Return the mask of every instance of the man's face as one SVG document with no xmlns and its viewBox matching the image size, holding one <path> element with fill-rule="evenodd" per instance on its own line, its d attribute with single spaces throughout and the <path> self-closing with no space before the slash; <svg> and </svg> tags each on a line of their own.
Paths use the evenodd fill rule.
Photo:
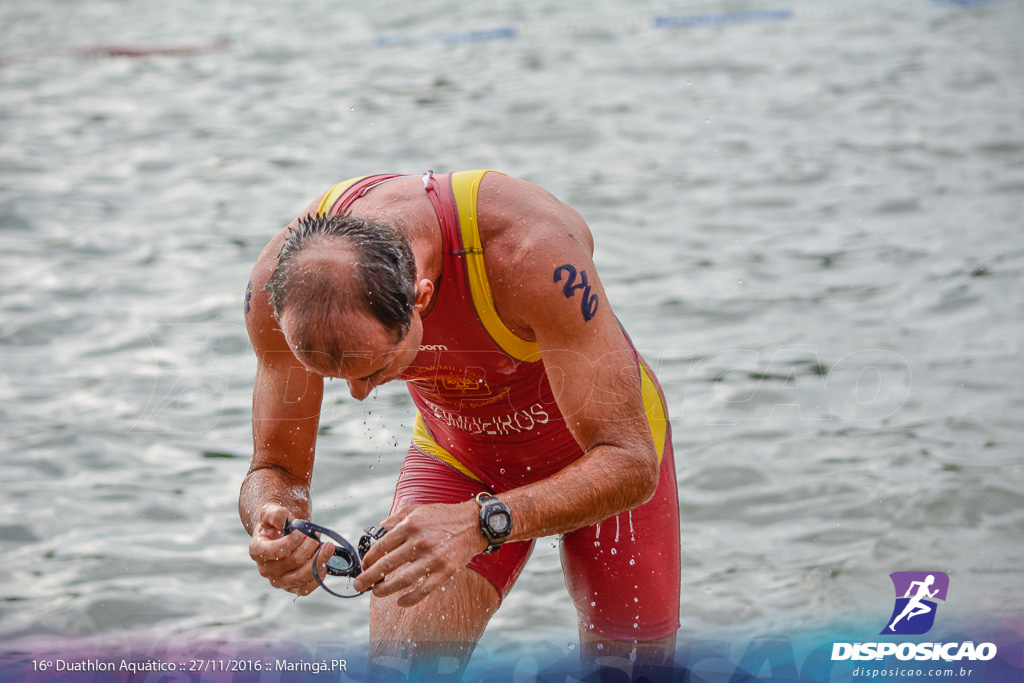
<svg viewBox="0 0 1024 683">
<path fill-rule="evenodd" d="M 414 310 L 408 331 L 404 337 L 396 342 L 392 333 L 370 315 L 360 312 L 351 312 L 340 316 L 329 332 L 336 338 L 315 345 L 320 348 L 333 348 L 343 349 L 337 359 L 323 353 L 301 354 L 297 352 L 293 340 L 297 338 L 297 321 L 285 311 L 281 326 L 289 346 L 308 371 L 329 378 L 339 378 L 347 380 L 351 395 L 358 400 L 366 398 L 375 387 L 398 378 L 412 362 L 418 352 L 423 330 L 419 312 Z"/>
</svg>

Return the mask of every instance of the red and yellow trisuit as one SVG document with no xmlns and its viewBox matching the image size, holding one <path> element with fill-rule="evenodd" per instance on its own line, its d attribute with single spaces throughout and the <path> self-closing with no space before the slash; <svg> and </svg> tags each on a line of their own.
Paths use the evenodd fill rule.
<svg viewBox="0 0 1024 683">
<path fill-rule="evenodd" d="M 565 423 L 550 387 L 538 344 L 517 337 L 498 316 L 490 289 L 477 222 L 477 192 L 486 170 L 424 175 L 424 188 L 435 209 L 443 239 L 442 273 L 431 312 L 423 318 L 423 337 L 418 355 L 402 375 L 418 411 L 411 445 L 397 483 L 393 510 L 405 505 L 464 502 L 480 492 L 499 493 L 545 479 L 584 455 Z M 680 561 L 678 503 L 671 437 L 665 401 L 653 374 L 634 348 L 645 409 L 662 468 L 656 495 L 641 507 L 563 536 L 561 550 L 566 583 L 583 626 L 607 637 L 624 640 L 654 640 L 678 630 Z M 475 557 L 468 566 L 485 577 L 505 596 L 514 583 L 533 548 L 533 540 L 505 544 L 496 552 Z M 391 174 L 355 178 L 338 184 L 322 199 L 317 215 L 332 215 L 345 211 L 351 203 L 378 184 L 403 176 Z"/>
</svg>

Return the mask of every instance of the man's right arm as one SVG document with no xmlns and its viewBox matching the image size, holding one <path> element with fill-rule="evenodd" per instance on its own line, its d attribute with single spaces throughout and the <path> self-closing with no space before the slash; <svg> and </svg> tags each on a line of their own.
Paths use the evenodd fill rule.
<svg viewBox="0 0 1024 683">
<path fill-rule="evenodd" d="M 267 245 L 253 269 L 246 304 L 246 325 L 257 359 L 252 415 L 254 449 L 250 469 L 241 487 L 239 498 L 239 514 L 243 524 L 252 537 L 249 550 L 261 573 L 276 587 L 302 594 L 310 593 L 317 585 L 308 566 L 317 546 L 316 542 L 301 534 L 282 535 L 286 519 L 310 517 L 309 492 L 323 389 L 323 379 L 305 369 L 289 348 L 263 288 L 277 264 L 277 255 L 287 233 L 286 228 Z M 320 558 L 323 565 L 333 552 L 328 544 Z M 318 199 L 310 207 L 315 210 Z"/>
</svg>

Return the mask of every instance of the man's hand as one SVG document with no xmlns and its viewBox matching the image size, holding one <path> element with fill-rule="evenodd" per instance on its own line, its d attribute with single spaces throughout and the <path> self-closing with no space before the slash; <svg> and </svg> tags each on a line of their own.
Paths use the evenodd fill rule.
<svg viewBox="0 0 1024 683">
<path fill-rule="evenodd" d="M 319 586 L 311 571 L 312 558 L 319 546 L 317 542 L 304 534 L 296 532 L 282 536 L 287 519 L 292 515 L 289 510 L 273 503 L 267 503 L 261 508 L 257 524 L 253 531 L 249 549 L 250 557 L 256 561 L 260 574 L 269 580 L 271 585 L 301 596 L 307 595 Z M 326 574 L 326 564 L 335 551 L 333 543 L 325 542 L 319 556 L 317 570 L 322 579 Z"/>
<path fill-rule="evenodd" d="M 404 607 L 415 605 L 441 586 L 478 554 L 486 550 L 488 543 L 479 528 L 479 505 L 473 501 L 456 504 L 440 504 L 405 506 L 380 523 L 389 532 L 372 546 L 362 561 L 363 571 L 352 585 L 359 592 L 373 586 L 374 596 L 382 597 L 407 590 L 398 600 L 398 605 Z"/>
</svg>

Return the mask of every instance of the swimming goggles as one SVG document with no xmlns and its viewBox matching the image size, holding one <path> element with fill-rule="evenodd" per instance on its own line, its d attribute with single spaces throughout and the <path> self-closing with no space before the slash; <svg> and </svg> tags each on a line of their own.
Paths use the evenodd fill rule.
<svg viewBox="0 0 1024 683">
<path fill-rule="evenodd" d="M 356 548 L 338 533 L 326 527 L 303 519 L 292 520 L 288 519 L 283 530 L 284 535 L 297 531 L 317 541 L 319 545 L 313 556 L 312 573 L 318 584 L 332 595 L 342 598 L 354 598 L 364 593 L 358 592 L 348 595 L 336 592 L 326 585 L 317 570 L 319 554 L 323 547 L 324 536 L 335 545 L 335 551 L 326 564 L 327 575 L 347 577 L 354 580 L 361 572 L 361 561 L 370 547 L 386 533 L 386 529 L 373 527 L 364 529 L 364 535 L 360 537 Z"/>
</svg>

